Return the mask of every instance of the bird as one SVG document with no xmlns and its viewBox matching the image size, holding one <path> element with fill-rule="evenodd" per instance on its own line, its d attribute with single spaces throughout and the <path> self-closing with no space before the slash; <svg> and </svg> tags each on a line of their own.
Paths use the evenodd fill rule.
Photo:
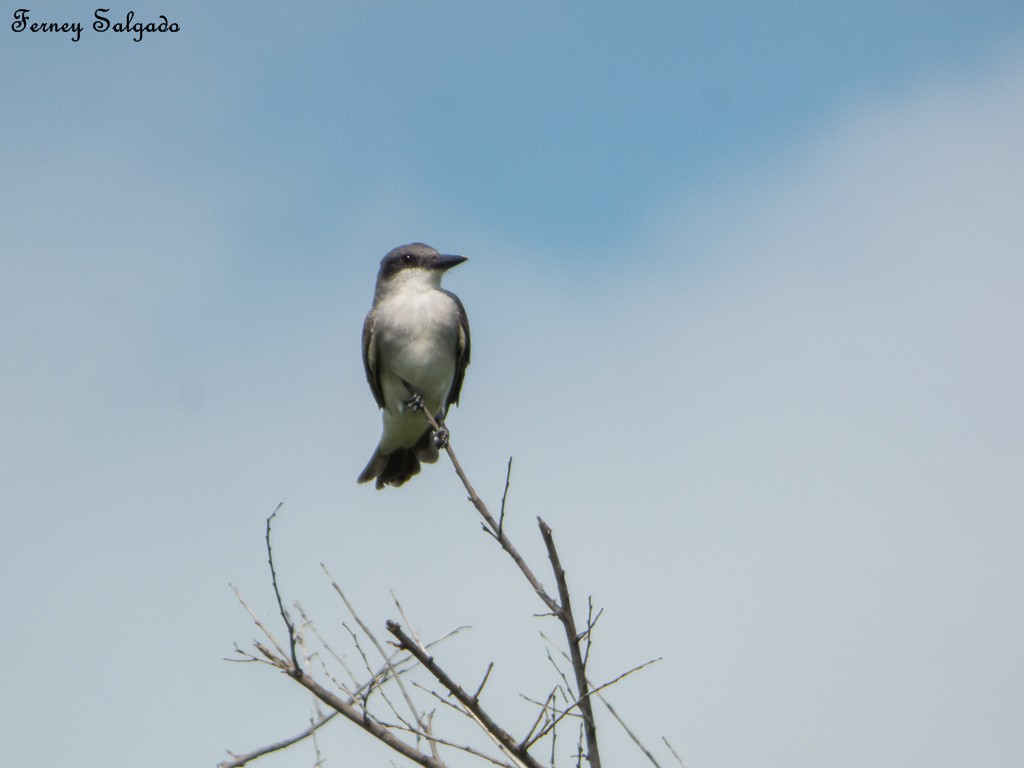
<svg viewBox="0 0 1024 768">
<path fill-rule="evenodd" d="M 445 255 L 423 243 L 417 242 L 392 248 L 381 260 L 372 305 L 363 325 L 362 355 L 368 385 L 382 413 L 383 432 L 370 460 L 358 477 L 359 484 L 375 480 L 376 489 L 401 486 L 420 471 L 421 463 L 435 463 L 448 438 L 443 422 L 450 406 L 458 402 L 470 356 L 470 330 L 466 311 L 459 297 L 440 287 L 444 272 L 468 260 L 462 255 Z M 441 429 L 435 435 L 420 408 L 434 416 Z"/>
</svg>

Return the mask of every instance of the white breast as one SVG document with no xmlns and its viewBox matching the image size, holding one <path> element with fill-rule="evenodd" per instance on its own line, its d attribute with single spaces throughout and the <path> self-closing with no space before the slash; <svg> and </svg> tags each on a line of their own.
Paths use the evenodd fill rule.
<svg viewBox="0 0 1024 768">
<path fill-rule="evenodd" d="M 422 394 L 430 411 L 436 414 L 442 409 L 454 377 L 458 334 L 458 312 L 454 301 L 442 291 L 430 288 L 426 290 L 403 290 L 383 299 L 376 308 L 375 336 L 378 364 L 386 407 L 397 412 L 410 395 L 402 382 L 408 382 Z"/>
</svg>

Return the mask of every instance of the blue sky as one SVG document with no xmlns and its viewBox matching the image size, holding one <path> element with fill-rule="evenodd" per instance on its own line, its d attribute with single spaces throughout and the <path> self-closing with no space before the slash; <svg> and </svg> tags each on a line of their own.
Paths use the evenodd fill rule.
<svg viewBox="0 0 1024 768">
<path fill-rule="evenodd" d="M 80 765 L 205 764 L 296 731 L 310 702 L 269 671 L 221 661 L 255 633 L 226 585 L 234 582 L 263 616 L 274 616 L 262 552 L 262 520 L 283 499 L 278 531 L 286 590 L 333 630 L 340 614 L 318 564 L 324 561 L 376 627 L 391 615 L 389 587 L 430 637 L 467 622 L 475 629 L 453 644 L 448 663 L 472 679 L 495 658 L 494 701 L 543 690 L 548 678 L 530 595 L 483 540 L 451 472 L 439 464 L 406 488 L 378 493 L 353 482 L 375 442 L 380 423 L 358 361 L 358 335 L 379 258 L 393 245 L 417 239 L 471 258 L 447 277 L 471 314 L 475 351 L 452 437 L 481 494 L 498 501 L 508 455 L 515 457 L 511 512 L 524 553 L 544 563 L 531 521 L 539 513 L 554 526 L 577 591 L 605 607 L 593 671 L 602 679 L 655 655 L 666 660 L 617 689 L 612 701 L 649 743 L 667 735 L 689 766 L 1014 765 L 1024 758 L 1023 480 L 1024 301 L 1024 10 L 1019 3 L 707 6 L 443 3 L 309 4 L 272 14 L 233 4 L 135 5 L 138 19 L 168 15 L 182 31 L 142 39 L 85 29 L 81 38 L 0 29 L 5 84 L 0 132 L 0 352 L 2 356 L 0 569 L 6 588 L 0 733 L 9 760 L 27 766 L 70 753 Z M 327 763 L 389 764 L 362 735 L 338 726 L 323 742 Z M 33 19 L 91 22 L 92 7 L 54 2 Z M 606 718 L 607 752 L 623 765 L 639 758 Z M 310 766 L 313 753 L 300 749 L 265 764 Z"/>
</svg>

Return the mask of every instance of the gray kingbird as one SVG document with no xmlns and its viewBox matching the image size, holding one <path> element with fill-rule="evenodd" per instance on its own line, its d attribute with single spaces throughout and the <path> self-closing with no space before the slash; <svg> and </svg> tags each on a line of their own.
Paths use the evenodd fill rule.
<svg viewBox="0 0 1024 768">
<path fill-rule="evenodd" d="M 445 271 L 467 260 L 465 256 L 443 255 L 421 242 L 396 247 L 381 259 L 372 306 L 364 322 L 362 341 L 363 360 L 368 384 L 382 412 L 383 430 L 378 446 L 357 481 L 361 483 L 376 479 L 376 488 L 401 485 L 420 472 L 421 462 L 436 462 L 447 433 L 435 436 L 418 408 L 428 409 L 441 427 L 451 403 L 457 404 L 470 354 L 470 333 L 466 312 L 458 296 L 439 287 Z"/>
</svg>

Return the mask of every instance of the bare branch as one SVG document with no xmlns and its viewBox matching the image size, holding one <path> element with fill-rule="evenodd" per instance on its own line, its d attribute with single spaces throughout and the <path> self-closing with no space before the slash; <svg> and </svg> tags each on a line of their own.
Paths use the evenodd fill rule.
<svg viewBox="0 0 1024 768">
<path fill-rule="evenodd" d="M 391 665 L 384 665 L 373 673 L 371 679 L 361 684 L 353 679 L 356 689 L 354 693 L 350 691 L 332 676 L 320 659 L 321 667 L 326 675 L 349 697 L 349 703 L 355 706 L 367 689 L 374 686 L 379 687 L 389 679 L 392 674 L 400 676 L 418 664 L 407 652 L 397 650 L 391 656 Z M 218 764 L 218 768 L 237 768 L 262 756 L 286 747 L 305 739 L 315 730 L 338 715 L 338 711 L 334 710 L 324 714 L 309 728 L 297 735 L 249 752 L 242 755 L 232 754 L 233 759 Z M 460 626 L 431 641 L 424 646 L 428 649 L 455 635 L 468 627 Z M 236 661 L 259 662 L 280 668 L 279 664 L 273 664 L 265 658 L 258 658 L 247 652 L 236 648 L 237 652 L 247 658 Z M 278 651 L 282 657 L 286 656 L 285 651 L 278 647 Z M 400 666 L 412 660 L 412 666 Z M 308 620 L 300 606 L 300 614 Z M 337 660 L 337 655 L 331 652 Z"/>
<path fill-rule="evenodd" d="M 602 685 L 592 688 L 590 696 L 596 695 L 638 747 L 655 766 L 660 766 L 648 748 L 640 741 L 638 736 L 632 731 L 603 695 L 601 691 L 615 684 L 631 674 L 661 660 L 661 656 L 634 667 Z M 568 661 L 568 656 L 556 646 L 554 642 L 541 632 L 541 635 L 550 646 L 555 647 Z M 548 656 L 554 666 L 555 663 L 550 654 L 550 649 L 548 649 Z M 588 684 L 593 685 L 588 679 Z"/>
<path fill-rule="evenodd" d="M 399 646 L 413 654 L 420 662 L 459 702 L 506 751 L 529 768 L 542 768 L 540 764 L 517 744 L 513 737 L 503 729 L 484 711 L 479 702 L 467 693 L 463 688 L 453 681 L 445 671 L 422 649 L 410 639 L 396 622 L 388 621 L 386 625 L 389 632 L 398 640 Z"/>
<path fill-rule="evenodd" d="M 462 745 L 443 738 L 432 735 L 431 733 L 422 732 L 414 734 L 435 744 L 450 747 L 467 753 L 488 761 L 503 768 L 515 768 L 510 764 L 502 761 L 480 750 L 468 745 Z M 394 725 L 395 728 L 401 730 L 409 730 L 404 726 L 398 725 Z"/>
<path fill-rule="evenodd" d="M 218 768 L 240 768 L 249 762 L 270 753 L 286 748 L 307 738 L 322 726 L 338 715 L 338 711 L 332 711 L 321 716 L 315 720 L 299 734 L 265 746 L 241 755 L 232 755 L 232 759 L 218 763 Z"/>
<path fill-rule="evenodd" d="M 564 570 L 561 565 L 554 542 L 552 530 L 542 519 L 538 518 L 538 524 L 547 550 L 558 589 L 560 606 L 558 612 L 558 617 L 564 628 L 575 678 L 580 710 L 583 715 L 588 760 L 592 768 L 600 768 L 601 764 L 597 741 L 596 728 L 592 705 L 588 693 L 588 685 L 584 663 L 580 650 L 580 637 L 577 631 Z"/>
<path fill-rule="evenodd" d="M 651 660 L 635 667 L 607 682 L 593 689 L 587 694 L 587 698 L 595 695 L 599 695 L 599 691 L 603 690 L 615 684 L 625 677 L 647 666 L 660 660 L 660 658 Z M 547 730 L 551 730 L 564 718 L 570 716 L 574 716 L 573 710 L 580 708 L 584 699 L 577 699 L 560 712 L 553 722 L 538 734 L 534 741 L 546 735 Z M 585 718 L 581 717 L 585 724 Z"/>
<path fill-rule="evenodd" d="M 527 579 L 534 590 L 550 611 L 557 612 L 558 606 L 554 599 L 546 592 L 544 588 L 488 509 L 486 505 L 477 494 L 464 472 L 449 442 L 444 447 L 458 476 L 469 494 L 469 499 L 484 520 L 487 527 L 502 547 L 510 556 Z M 427 421 L 435 432 L 439 431 L 440 427 L 435 419 L 425 408 L 422 412 Z"/>
<path fill-rule="evenodd" d="M 453 703 L 447 700 L 435 691 L 426 688 L 414 682 L 415 686 L 426 692 L 437 700 L 442 705 L 464 716 L 476 724 L 507 757 L 514 762 L 517 768 L 528 768 L 521 759 L 507 749 L 495 735 L 489 732 L 476 714 L 466 708 L 458 703 Z"/>
<path fill-rule="evenodd" d="M 652 662 L 647 662 L 595 688 L 588 679 L 587 670 L 595 626 L 603 614 L 589 598 L 585 627 L 580 632 L 574 615 L 567 580 L 550 528 L 541 518 L 537 518 L 558 592 L 549 594 L 511 541 L 504 528 L 512 466 L 510 457 L 497 521 L 466 476 L 449 442 L 444 447 L 487 533 L 494 538 L 519 569 L 546 608 L 546 614 L 557 618 L 564 632 L 571 675 L 563 673 L 549 651 L 548 657 L 566 686 L 556 685 L 542 702 L 534 702 L 540 709 L 523 739 L 518 742 L 486 712 L 479 701 L 495 665 L 491 662 L 472 696 L 446 673 L 430 654 L 411 625 L 393 591 L 391 595 L 407 629 L 392 620 L 386 623 L 387 631 L 396 639 L 397 652 L 387 650 L 365 623 L 322 562 L 321 567 L 358 626 L 358 633 L 346 625 L 370 679 L 359 685 L 341 657 L 325 642 L 299 605 L 295 604 L 303 622 L 295 623 L 285 606 L 276 572 L 271 543 L 272 521 L 284 504 L 280 504 L 266 520 L 266 549 L 278 610 L 288 632 L 288 644 L 279 644 L 242 600 L 243 605 L 273 647 L 254 641 L 258 656 L 249 654 L 247 659 L 271 664 L 311 692 L 317 701 L 334 710 L 327 715 L 315 710 L 307 728 L 299 735 L 220 764 L 219 768 L 238 768 L 248 761 L 311 736 L 316 741 L 316 730 L 339 713 L 403 756 L 426 768 L 446 768 L 438 748 L 453 748 L 503 768 L 542 768 L 543 764 L 529 753 L 533 746 L 550 734 L 551 750 L 550 766 L 554 767 L 558 724 L 566 718 L 580 718 L 579 740 L 575 750 L 576 766 L 601 767 L 592 697 L 607 687 Z M 437 681 L 437 692 L 425 689 L 434 698 L 474 721 L 498 748 L 503 756 L 490 756 L 476 747 L 458 744 L 434 733 L 435 708 L 426 713 L 414 702 L 409 689 L 422 687 L 414 681 L 407 687 L 401 676 L 418 664 Z M 337 682 L 332 674 L 340 669 L 318 649 L 309 655 L 303 642 L 308 628 L 357 685 L 352 691 Z M 387 695 L 384 685 L 394 679 L 414 720 L 402 716 Z M 369 701 L 376 688 L 398 722 L 370 712 Z M 385 664 L 374 673 L 361 643 L 361 634 L 370 639 Z M 661 768 L 609 704 L 604 704 L 656 767 Z M 433 415 L 422 409 L 426 422 L 437 432 L 448 433 Z M 375 703 L 375 711 L 385 713 L 384 705 Z M 317 744 L 317 766 L 321 761 Z"/>
<path fill-rule="evenodd" d="M 384 649 L 373 633 L 357 613 L 354 608 L 330 573 L 325 565 L 321 563 L 321 567 L 330 580 L 333 587 L 345 604 L 349 612 L 359 625 L 362 630 L 372 642 L 384 661 L 388 666 L 420 730 L 424 730 L 424 725 L 421 719 L 421 715 L 415 706 L 403 682 L 391 665 L 390 656 Z"/>
<path fill-rule="evenodd" d="M 346 701 L 321 685 L 311 677 L 303 674 L 285 657 L 274 654 L 271 650 L 256 642 L 256 647 L 278 668 L 312 693 L 327 706 L 337 711 L 350 721 L 369 733 L 392 749 L 425 768 L 447 768 L 443 762 L 414 748 L 400 739 L 365 710 L 355 707 L 353 703 Z"/>
<path fill-rule="evenodd" d="M 557 685 L 548 695 L 547 699 L 543 703 L 535 702 L 540 708 L 537 717 L 526 734 L 520 742 L 520 744 L 525 750 L 538 740 L 530 738 L 547 715 L 549 707 L 553 713 L 554 709 L 552 702 L 559 688 Z"/>
<path fill-rule="evenodd" d="M 463 708 L 443 697 L 437 692 L 413 680 L 414 687 L 418 688 L 434 698 L 441 705 L 448 708 L 474 722 L 478 721 L 467 711 Z"/>
<path fill-rule="evenodd" d="M 343 628 L 349 632 L 356 649 L 362 660 L 366 670 L 371 676 L 365 688 L 365 692 L 361 697 L 362 705 L 364 710 L 368 709 L 370 697 L 375 690 L 380 692 L 380 696 L 396 718 L 405 722 L 383 687 L 382 681 L 373 675 L 369 660 L 360 642 L 359 637 L 347 624 L 343 623 Z"/>
</svg>

